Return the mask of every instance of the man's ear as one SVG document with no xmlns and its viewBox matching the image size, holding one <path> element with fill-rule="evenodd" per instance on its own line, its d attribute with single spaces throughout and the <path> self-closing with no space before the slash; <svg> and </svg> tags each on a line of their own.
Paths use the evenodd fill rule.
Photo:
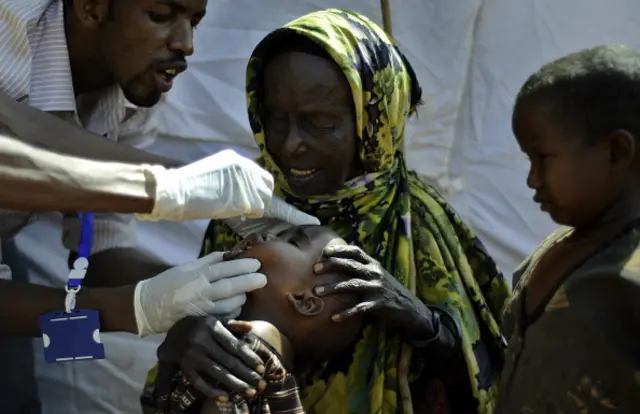
<svg viewBox="0 0 640 414">
<path fill-rule="evenodd" d="M 324 300 L 313 293 L 312 289 L 308 289 L 297 293 L 288 293 L 287 298 L 297 312 L 305 316 L 315 316 L 321 313 L 324 308 Z"/>
<path fill-rule="evenodd" d="M 110 11 L 110 2 L 115 0 L 74 0 L 73 5 L 73 12 L 84 27 L 94 28 L 98 26 L 103 22 L 108 19 Z"/>
</svg>

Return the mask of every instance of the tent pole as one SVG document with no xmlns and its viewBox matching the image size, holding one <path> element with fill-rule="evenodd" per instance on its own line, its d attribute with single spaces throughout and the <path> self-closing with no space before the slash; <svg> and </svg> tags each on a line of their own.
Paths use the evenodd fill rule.
<svg viewBox="0 0 640 414">
<path fill-rule="evenodd" d="M 389 0 L 380 0 L 382 15 L 383 27 L 386 32 L 389 36 L 392 36 L 392 32 L 391 15 L 390 9 Z"/>
</svg>

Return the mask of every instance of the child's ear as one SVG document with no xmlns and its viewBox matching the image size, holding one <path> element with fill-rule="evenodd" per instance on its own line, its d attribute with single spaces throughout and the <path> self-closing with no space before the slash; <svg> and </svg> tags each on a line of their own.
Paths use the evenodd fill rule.
<svg viewBox="0 0 640 414">
<path fill-rule="evenodd" d="M 609 147 L 610 159 L 611 164 L 617 169 L 626 169 L 633 163 L 636 157 L 636 139 L 631 133 L 625 130 L 617 130 L 608 135 L 606 143 Z"/>
<path fill-rule="evenodd" d="M 321 313 L 324 308 L 324 300 L 314 294 L 311 288 L 297 293 L 288 293 L 287 298 L 297 312 L 305 316 L 315 316 Z"/>
</svg>

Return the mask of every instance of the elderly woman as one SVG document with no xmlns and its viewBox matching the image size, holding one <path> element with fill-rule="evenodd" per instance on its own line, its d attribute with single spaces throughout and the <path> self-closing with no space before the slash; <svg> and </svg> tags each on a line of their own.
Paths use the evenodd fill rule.
<svg viewBox="0 0 640 414">
<path fill-rule="evenodd" d="M 341 271 L 350 273 L 354 279 L 317 288 L 317 296 L 348 292 L 360 299 L 356 306 L 333 317 L 336 324 L 365 314 L 368 322 L 348 351 L 296 373 L 306 413 L 394 414 L 398 412 L 436 412 L 435 408 L 449 406 L 445 412 L 492 413 L 505 344 L 497 319 L 511 291 L 479 240 L 434 189 L 422 183 L 407 167 L 403 153 L 405 122 L 420 102 L 421 90 L 412 68 L 390 38 L 374 22 L 356 13 L 331 9 L 308 14 L 269 34 L 254 50 L 247 72 L 248 111 L 251 126 L 262 155 L 261 162 L 276 178 L 277 193 L 298 208 L 317 217 L 352 245 L 326 250 L 316 266 L 316 272 Z M 235 391 L 244 386 L 248 397 L 260 391 L 259 379 L 264 367 L 258 367 L 253 354 L 239 342 L 230 341 L 223 323 L 192 322 L 171 332 L 159 351 L 160 362 L 179 363 L 200 390 L 210 390 L 203 378 L 209 377 Z M 230 248 L 240 240 L 224 223 L 213 221 L 207 230 L 202 253 Z M 200 338 L 199 347 L 210 359 L 185 359 L 189 338 Z M 166 389 L 154 396 L 167 400 Z M 155 382 L 155 370 L 149 378 Z"/>
</svg>

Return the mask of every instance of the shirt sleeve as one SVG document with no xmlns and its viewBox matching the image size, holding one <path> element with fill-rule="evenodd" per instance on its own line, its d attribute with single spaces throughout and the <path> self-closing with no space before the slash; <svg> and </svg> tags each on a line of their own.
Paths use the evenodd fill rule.
<svg viewBox="0 0 640 414">
<path fill-rule="evenodd" d="M 2 259 L 0 251 L 0 280 L 12 280 L 12 276 L 11 269 L 6 265 L 2 263 L 1 264 Z"/>
<path fill-rule="evenodd" d="M 117 248 L 134 248 L 137 246 L 136 227 L 136 221 L 134 216 L 129 214 L 96 213 L 94 222 L 93 233 L 93 240 L 91 253 L 94 254 L 107 250 Z M 63 227 L 62 240 L 64 247 L 75 253 L 77 250 L 81 232 L 81 224 L 78 215 L 66 215 L 63 220 Z"/>
<path fill-rule="evenodd" d="M 0 241 L 5 241 L 13 237 L 22 229 L 36 220 L 37 220 L 37 214 L 6 210 L 0 210 Z M 12 276 L 11 269 L 6 265 L 2 263 L 2 252 L 0 248 L 0 279 L 5 280 L 11 280 Z"/>
</svg>

